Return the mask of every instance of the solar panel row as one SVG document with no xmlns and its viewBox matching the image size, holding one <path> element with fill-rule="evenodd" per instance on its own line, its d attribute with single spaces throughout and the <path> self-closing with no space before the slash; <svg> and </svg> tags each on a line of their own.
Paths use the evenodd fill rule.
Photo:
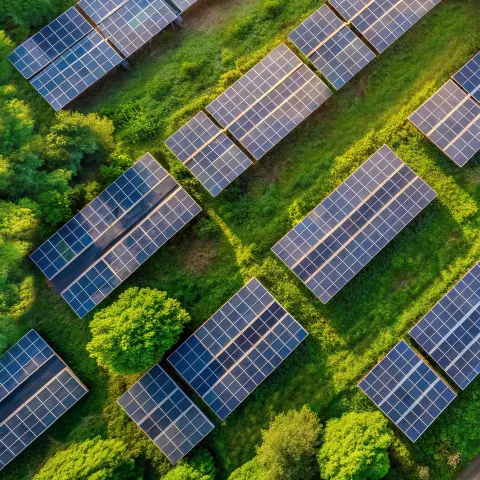
<svg viewBox="0 0 480 480">
<path fill-rule="evenodd" d="M 174 464 L 184 456 L 215 427 L 200 410 L 180 389 L 171 378 L 159 365 L 156 365 L 148 372 L 117 401 L 126 412 L 170 460 Z"/>
<path fill-rule="evenodd" d="M 78 0 L 77 4 L 93 21 L 94 23 L 98 24 L 110 15 L 115 11 L 129 0 Z"/>
<path fill-rule="evenodd" d="M 341 20 L 333 12 L 327 5 L 323 5 L 293 31 L 289 34 L 289 38 L 328 80 L 338 90 L 371 61 L 375 58 L 374 52 Z"/>
<path fill-rule="evenodd" d="M 465 389 L 476 377 L 480 372 L 480 261 L 440 300 L 410 332 L 412 337 L 461 389 Z"/>
<path fill-rule="evenodd" d="M 126 57 L 128 57 L 171 23 L 178 15 L 162 0 L 128 0 L 128 1 L 98 25 L 98 27 L 101 31 L 120 51 Z"/>
<path fill-rule="evenodd" d="M 77 257 L 97 239 L 130 211 L 169 175 L 150 154 L 146 154 L 84 208 L 30 255 L 34 262 L 50 280 L 60 271 Z"/>
<path fill-rule="evenodd" d="M 9 59 L 25 78 L 30 78 L 72 46 L 79 40 L 94 29 L 83 17 L 75 7 L 71 7 L 41 30 L 21 44 L 9 55 Z"/>
<path fill-rule="evenodd" d="M 387 146 L 383 146 L 352 175 L 272 248 L 275 254 L 302 280 L 323 303 L 327 302 L 342 288 L 422 210 L 435 198 L 435 192 L 395 155 Z"/>
<path fill-rule="evenodd" d="M 157 162 L 151 155 L 147 153 L 63 227 L 32 253 L 31 258 L 50 280 L 55 288 L 80 317 L 84 316 L 130 275 L 162 245 L 195 216 L 201 210 L 199 206 Z"/>
<path fill-rule="evenodd" d="M 87 314 L 128 277 L 168 240 L 202 210 L 183 188 L 178 186 L 172 194 L 152 211 L 142 222 L 116 244 L 105 252 L 100 259 L 61 292 L 63 298 L 81 318 Z"/>
<path fill-rule="evenodd" d="M 64 413 L 76 403 L 88 391 L 86 389 L 45 341 L 35 330 L 31 330 L 4 354 L 0 358 L 0 470 L 18 455 Z"/>
<path fill-rule="evenodd" d="M 357 384 L 379 408 L 386 415 L 404 432 L 411 441 L 415 442 L 453 400 L 457 396 L 440 377 L 402 340 Z"/>
<path fill-rule="evenodd" d="M 459 85 L 468 93 L 474 97 L 480 103 L 480 51 L 469 61 L 455 74 L 452 77 L 455 81 Z"/>
<path fill-rule="evenodd" d="M 18 455 L 82 397 L 87 393 L 86 388 L 65 368 L 49 383 L 28 400 L 25 405 L 20 408 L 0 425 L 0 468 L 2 468 Z"/>
<path fill-rule="evenodd" d="M 0 402 L 12 392 L 16 387 L 22 383 L 43 365 L 48 360 L 54 356 L 54 352 L 43 339 L 35 330 L 31 330 L 6 352 L 0 357 Z"/>
<path fill-rule="evenodd" d="M 480 105 L 468 94 L 456 85 L 453 81 L 449 80 L 431 97 L 410 116 L 409 120 L 452 160 L 460 167 L 464 166 L 475 153 L 480 150 Z"/>
<path fill-rule="evenodd" d="M 97 31 L 92 31 L 86 36 L 30 80 L 32 85 L 57 112 L 111 70 L 122 62 L 122 58 L 105 40 Z"/>
<path fill-rule="evenodd" d="M 281 44 L 209 105 L 205 108 L 223 127 L 228 129 L 243 146 L 258 160 L 328 98 L 333 92 L 308 68 L 301 61 L 285 44 Z"/>
<path fill-rule="evenodd" d="M 213 196 L 217 195 L 253 163 L 230 139 L 225 133 L 210 120 L 204 112 L 200 112 L 164 142 L 168 147 Z"/>
<path fill-rule="evenodd" d="M 307 336 L 307 332 L 279 304 L 258 280 L 252 279 L 174 352 L 167 359 L 189 384 L 204 400 L 223 421 L 267 376 L 269 376 L 282 362 Z"/>
<path fill-rule="evenodd" d="M 410 28 L 436 5 L 441 1 L 439 0 L 330 0 L 330 5 L 334 7 L 347 21 L 352 23 L 373 46 L 381 53 Z"/>
</svg>

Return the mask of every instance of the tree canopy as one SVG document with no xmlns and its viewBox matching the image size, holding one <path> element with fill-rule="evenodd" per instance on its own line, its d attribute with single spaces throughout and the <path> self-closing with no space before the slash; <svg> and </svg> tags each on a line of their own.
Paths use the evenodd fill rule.
<svg viewBox="0 0 480 480">
<path fill-rule="evenodd" d="M 131 456 L 126 445 L 120 439 L 111 439 L 105 440 L 100 437 L 96 437 L 79 444 L 73 444 L 66 449 L 58 452 L 48 460 L 38 473 L 34 476 L 34 480 L 125 480 L 133 478 L 133 473 L 135 466 L 135 461 Z"/>
<path fill-rule="evenodd" d="M 96 313 L 90 325 L 92 336 L 91 342 L 86 346 L 91 357 L 96 358 L 99 365 L 116 373 L 133 373 L 145 370 L 161 359 L 165 352 L 177 342 L 185 324 L 190 320 L 189 314 L 183 309 L 178 301 L 168 297 L 166 293 L 155 289 L 134 287 L 128 289 L 119 296 L 118 300 L 111 305 Z"/>
<path fill-rule="evenodd" d="M 350 412 L 337 419 L 330 419 L 326 425 L 324 442 L 318 454 L 318 459 L 322 478 L 326 480 L 379 480 L 387 474 L 390 466 L 388 455 L 388 451 L 393 438 L 385 418 L 380 412 Z"/>
<path fill-rule="evenodd" d="M 216 469 L 213 458 L 207 450 L 202 449 L 192 458 L 183 460 L 178 464 L 164 476 L 163 475 L 162 480 L 214 480 L 216 473 Z"/>
<path fill-rule="evenodd" d="M 321 430 L 321 425 L 317 416 L 305 405 L 300 411 L 291 411 L 277 415 L 271 423 L 268 429 L 262 431 L 262 444 L 258 447 L 256 457 L 252 460 L 233 472 L 228 480 L 265 480 L 269 479 L 282 480 L 306 480 L 314 477 L 318 471 L 314 461 L 318 449 Z"/>
</svg>

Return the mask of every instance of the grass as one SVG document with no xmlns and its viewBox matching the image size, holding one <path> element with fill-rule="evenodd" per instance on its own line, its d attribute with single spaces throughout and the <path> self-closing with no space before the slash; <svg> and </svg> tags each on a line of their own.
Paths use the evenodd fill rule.
<svg viewBox="0 0 480 480">
<path fill-rule="evenodd" d="M 132 60 L 132 72 L 118 72 L 71 107 L 112 117 L 121 149 L 135 158 L 149 149 L 199 200 L 209 221 L 217 224 L 218 232 L 206 239 L 198 234 L 198 222 L 175 237 L 107 300 L 111 303 L 123 289 L 131 285 L 156 287 L 181 300 L 193 318 L 188 334 L 202 323 L 249 278 L 256 275 L 310 333 L 305 343 L 226 420 L 219 423 L 206 442 L 216 458 L 222 478 L 253 456 L 262 430 L 277 413 L 308 404 L 325 420 L 351 410 L 374 409 L 355 386 L 363 374 L 402 337 L 408 339 L 406 332 L 480 257 L 480 166 L 478 157 L 459 170 L 406 121 L 407 116 L 480 48 L 480 5 L 475 1 L 445 0 L 245 174 L 216 199 L 209 198 L 164 147 L 162 140 L 280 41 L 320 4 L 303 0 L 268 2 L 258 0 L 198 3 L 185 18 L 187 27 L 162 34 Z M 272 245 L 385 142 L 436 191 L 439 197 L 328 304 L 323 306 L 270 251 Z M 125 425 L 143 452 L 163 471 L 166 467 L 159 454 L 123 419 L 114 401 L 133 378 L 108 378 L 85 354 L 90 316 L 80 322 L 37 272 L 33 272 L 37 294 L 21 323 L 25 329 L 32 325 L 48 339 L 90 389 L 89 397 L 52 427 L 39 441 L 1 473 L 5 479 L 27 478 L 47 456 L 68 441 L 85 439 L 97 434 L 126 436 L 118 424 Z M 414 446 L 398 433 L 389 478 L 416 478 L 409 464 L 428 466 L 434 479 L 452 478 L 455 470 L 447 464 L 449 455 L 461 451 L 462 464 L 480 452 L 480 435 L 478 429 L 480 384 L 470 385 Z"/>
</svg>

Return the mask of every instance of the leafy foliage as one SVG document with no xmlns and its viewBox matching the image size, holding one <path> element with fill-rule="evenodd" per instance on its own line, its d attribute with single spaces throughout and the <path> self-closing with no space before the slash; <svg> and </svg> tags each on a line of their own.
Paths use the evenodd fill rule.
<svg viewBox="0 0 480 480">
<path fill-rule="evenodd" d="M 141 289 L 134 287 L 128 289 L 120 295 L 116 302 L 96 313 L 90 325 L 92 336 L 91 342 L 87 345 L 87 349 L 91 356 L 96 359 L 99 365 L 117 373 L 133 373 L 145 370 L 160 360 L 165 352 L 177 342 L 185 324 L 190 320 L 188 313 L 182 309 L 180 304 L 177 300 L 167 297 L 167 293 L 148 288 Z"/>
<path fill-rule="evenodd" d="M 388 455 L 388 450 L 392 442 L 392 437 L 386 418 L 379 412 L 350 412 L 337 419 L 330 419 L 326 424 L 324 442 L 319 452 L 318 457 L 322 478 L 326 480 L 379 480 L 385 477 L 390 467 Z"/>
<path fill-rule="evenodd" d="M 178 464 L 164 476 L 163 475 L 162 480 L 215 480 L 216 470 L 213 457 L 207 450 L 204 449 L 197 452 L 193 459 L 183 460 Z"/>
<path fill-rule="evenodd" d="M 34 476 L 34 480 L 124 480 L 131 479 L 135 466 L 135 461 L 130 455 L 126 445 L 121 440 L 111 439 L 103 440 L 100 436 L 79 444 L 73 444 L 66 449 L 58 452 L 50 458 L 38 473 Z"/>
</svg>

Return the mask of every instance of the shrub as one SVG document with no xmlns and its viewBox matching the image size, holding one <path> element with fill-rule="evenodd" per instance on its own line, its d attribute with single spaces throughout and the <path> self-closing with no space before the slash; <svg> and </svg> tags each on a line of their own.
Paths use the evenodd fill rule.
<svg viewBox="0 0 480 480">
<path fill-rule="evenodd" d="M 111 305 L 96 313 L 90 325 L 92 339 L 86 347 L 91 357 L 96 358 L 98 365 L 117 373 L 134 373 L 145 370 L 161 359 L 165 352 L 177 342 L 185 324 L 190 320 L 188 313 L 182 309 L 180 304 L 177 300 L 167 297 L 167 293 L 148 288 L 139 289 L 134 287 L 128 289 L 120 295 L 117 301 Z"/>
<path fill-rule="evenodd" d="M 339 419 L 331 419 L 326 423 L 324 443 L 319 451 L 318 458 L 322 478 L 326 480 L 343 480 L 360 479 L 379 480 L 387 474 L 390 466 L 388 455 L 388 450 L 393 439 L 386 420 L 380 412 L 351 412 L 344 415 Z"/>
<path fill-rule="evenodd" d="M 124 480 L 133 478 L 135 463 L 131 457 L 126 445 L 120 440 L 116 439 L 106 440 L 97 437 L 78 444 L 74 444 L 50 458 L 39 472 L 34 476 L 34 480 L 116 480 Z"/>
</svg>

